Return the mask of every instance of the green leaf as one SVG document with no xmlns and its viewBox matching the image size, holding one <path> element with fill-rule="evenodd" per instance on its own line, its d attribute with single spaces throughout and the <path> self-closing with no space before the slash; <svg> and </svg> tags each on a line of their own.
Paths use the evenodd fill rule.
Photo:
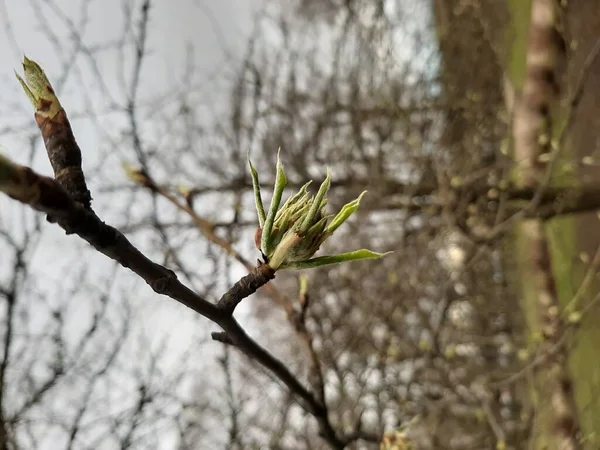
<svg viewBox="0 0 600 450">
<path fill-rule="evenodd" d="M 307 231 L 313 224 L 315 218 L 323 205 L 322 203 L 330 187 L 331 181 L 331 175 L 328 167 L 326 178 L 321 185 L 318 192 L 313 201 L 311 208 L 302 223 L 301 228 L 301 232 Z"/>
<path fill-rule="evenodd" d="M 277 171 L 273 196 L 271 200 L 269 211 L 266 217 L 262 233 L 261 242 L 261 251 L 266 255 L 270 255 L 273 249 L 273 243 L 271 237 L 274 222 L 281 200 L 283 192 L 287 183 L 287 179 L 280 158 L 279 152 L 278 150 L 277 161 Z"/>
<path fill-rule="evenodd" d="M 37 106 L 37 99 L 35 95 L 23 79 L 19 74 L 15 72 L 15 75 L 22 87 L 28 97 L 30 101 L 34 107 L 35 109 Z"/>
<path fill-rule="evenodd" d="M 280 214 L 286 209 L 295 207 L 295 205 L 300 203 L 306 199 L 304 197 L 308 198 L 307 191 L 308 186 L 313 182 L 311 180 L 301 187 L 301 189 L 295 194 L 291 194 L 284 204 L 281 208 L 279 214 Z"/>
<path fill-rule="evenodd" d="M 363 191 L 358 198 L 346 204 L 334 218 L 329 225 L 326 231 L 327 233 L 332 234 L 340 226 L 352 215 L 358 210 L 362 198 L 366 193 L 368 191 Z"/>
<path fill-rule="evenodd" d="M 295 216 L 300 214 L 305 215 L 301 212 L 305 210 L 307 213 L 310 208 L 310 194 L 305 191 L 310 182 L 305 185 L 302 188 L 298 193 L 289 197 L 284 204 L 279 210 L 277 214 L 275 219 L 275 223 L 278 223 L 281 219 L 283 217 L 287 215 L 290 216 Z"/>
<path fill-rule="evenodd" d="M 330 216 L 323 217 L 308 230 L 305 233 L 303 237 L 308 241 L 321 237 L 327 225 L 327 221 L 332 217 Z M 316 251 L 318 249 L 315 249 L 315 253 Z"/>
<path fill-rule="evenodd" d="M 362 249 L 357 251 L 336 255 L 313 258 L 305 261 L 294 262 L 279 269 L 296 269 L 298 270 L 315 268 L 323 266 L 337 264 L 345 262 L 372 259 L 379 259 L 393 252 L 381 253 L 377 253 L 366 249 Z"/>
<path fill-rule="evenodd" d="M 262 228 L 265 222 L 265 212 L 261 196 L 260 189 L 259 179 L 258 174 L 251 162 L 248 153 L 248 161 L 251 173 L 252 179 L 255 202 L 257 213 L 259 221 L 259 226 Z"/>
</svg>

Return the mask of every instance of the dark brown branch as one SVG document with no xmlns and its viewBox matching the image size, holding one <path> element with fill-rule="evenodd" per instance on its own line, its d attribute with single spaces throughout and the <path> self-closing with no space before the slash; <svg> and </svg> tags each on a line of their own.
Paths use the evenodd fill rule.
<svg viewBox="0 0 600 450">
<path fill-rule="evenodd" d="M 51 119 L 41 114 L 36 113 L 35 118 L 42 135 L 50 162 L 53 168 L 56 180 L 74 200 L 80 203 L 87 209 L 91 209 L 91 194 L 87 187 L 82 167 L 82 158 L 81 151 L 75 139 L 65 111 L 61 110 L 56 116 Z"/>
<path fill-rule="evenodd" d="M 594 185 L 585 185 L 572 187 L 558 187 L 548 186 L 541 193 L 540 201 L 535 208 L 529 208 L 523 217 L 532 218 L 549 219 L 558 216 L 586 213 L 600 210 L 600 186 Z M 419 211 L 429 206 L 444 206 L 444 202 L 439 197 L 438 187 L 434 184 L 429 183 L 417 184 L 408 184 L 392 181 L 387 181 L 381 185 L 371 188 L 371 193 L 385 200 L 377 204 L 375 208 L 379 209 Z M 517 202 L 522 201 L 531 202 L 536 196 L 537 188 L 530 188 L 512 186 L 502 192 L 506 195 L 507 206 L 507 213 L 514 214 L 524 207 Z M 493 187 L 484 182 L 463 186 L 453 189 L 455 198 L 467 198 L 468 202 L 473 202 L 480 198 L 485 198 Z M 253 189 L 251 185 L 242 181 L 236 181 L 220 186 L 199 188 L 191 191 L 193 195 L 214 192 L 222 192 Z M 332 187 L 352 187 L 351 180 L 340 180 L 332 183 Z M 356 181 L 354 185 L 369 185 L 365 182 Z M 161 192 L 164 196 L 165 189 L 161 187 Z M 369 209 L 370 205 L 365 205 L 365 209 Z M 213 229 L 219 224 L 212 224 Z M 291 187 L 297 187 L 292 182 Z M 421 202 L 414 202 L 418 198 Z"/>
<path fill-rule="evenodd" d="M 595 187 L 586 188 L 560 189 L 562 190 L 547 189 L 545 195 L 546 201 L 542 201 L 540 205 L 532 212 L 531 217 L 536 217 L 542 219 L 549 219 L 555 217 L 574 214 L 581 214 L 593 212 L 600 210 L 600 188 Z"/>
<path fill-rule="evenodd" d="M 266 284 L 271 280 L 275 278 L 275 272 L 271 267 L 266 264 L 261 264 L 255 268 L 247 275 L 243 277 L 230 288 L 228 292 L 224 294 L 218 302 L 216 306 L 229 315 L 233 314 L 236 307 L 244 298 L 248 297 L 257 291 L 261 287 Z"/>
<path fill-rule="evenodd" d="M 592 185 L 592 186 L 561 187 L 545 186 L 541 192 L 539 187 L 531 188 L 514 188 L 506 191 L 506 214 L 513 214 L 521 213 L 521 218 L 546 220 L 565 215 L 590 213 L 600 210 L 600 186 Z"/>
<path fill-rule="evenodd" d="M 215 341 L 217 341 L 227 345 L 234 345 L 233 341 L 229 338 L 226 332 L 212 332 L 211 334 L 211 338 Z"/>
<path fill-rule="evenodd" d="M 173 271 L 153 262 L 142 253 L 122 234 L 116 229 L 106 224 L 94 213 L 73 200 L 55 180 L 37 174 L 27 167 L 17 166 L 19 189 L 11 190 L 11 197 L 53 217 L 60 226 L 69 234 L 76 234 L 85 240 L 97 250 L 137 274 L 157 293 L 168 296 L 216 323 L 225 331 L 227 338 L 220 334 L 218 340 L 222 341 L 226 339 L 250 358 L 255 360 L 270 371 L 289 388 L 305 410 L 315 417 L 319 424 L 322 436 L 336 449 L 343 449 L 347 442 L 339 438 L 329 422 L 326 408 L 288 369 L 283 362 L 276 358 L 252 339 L 232 316 L 222 309 L 193 292 L 179 281 Z M 263 277 L 270 276 L 265 273 Z"/>
</svg>

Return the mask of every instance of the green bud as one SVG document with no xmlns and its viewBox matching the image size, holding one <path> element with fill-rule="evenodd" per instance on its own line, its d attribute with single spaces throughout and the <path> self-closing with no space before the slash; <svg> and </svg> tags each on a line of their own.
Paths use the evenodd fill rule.
<svg viewBox="0 0 600 450">
<path fill-rule="evenodd" d="M 345 205 L 337 215 L 326 215 L 327 196 L 331 183 L 331 175 L 328 168 L 327 176 L 314 197 L 308 192 L 309 181 L 296 193 L 291 194 L 280 208 L 283 191 L 288 182 L 278 152 L 276 180 L 269 210 L 265 218 L 259 187 L 258 174 L 249 160 L 249 164 L 252 177 L 256 207 L 260 226 L 256 236 L 257 243 L 272 269 L 281 270 L 286 268 L 305 269 L 351 261 L 380 258 L 385 255 L 365 249 L 333 256 L 313 257 L 323 243 L 328 238 L 357 210 L 366 191 L 353 201 Z"/>
<path fill-rule="evenodd" d="M 36 113 L 52 119 L 63 109 L 49 81 L 42 68 L 35 62 L 24 56 L 23 66 L 25 80 L 15 72 L 17 78 L 35 109 Z"/>
</svg>

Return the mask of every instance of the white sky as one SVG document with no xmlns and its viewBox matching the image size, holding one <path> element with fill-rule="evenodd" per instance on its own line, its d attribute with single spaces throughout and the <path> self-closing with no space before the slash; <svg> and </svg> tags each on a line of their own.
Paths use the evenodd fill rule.
<svg viewBox="0 0 600 450">
<path fill-rule="evenodd" d="M 236 61 L 244 49 L 252 24 L 252 11 L 259 1 L 219 0 L 153 0 L 147 47 L 148 55 L 144 62 L 139 91 L 140 101 L 149 100 L 172 89 L 182 79 L 188 53 L 192 48 L 196 79 L 206 79 L 207 86 L 206 93 L 227 103 L 223 90 L 215 89 L 214 81 L 225 76 L 226 61 Z M 0 129 L 0 144 L 8 155 L 17 162 L 26 163 L 27 142 L 32 133 L 37 132 L 31 107 L 14 76 L 14 71 L 23 72 L 20 65 L 23 54 L 40 63 L 55 86 L 63 72 L 64 61 L 68 61 L 75 42 L 63 20 L 58 19 L 50 26 L 65 45 L 65 50 L 58 55 L 32 8 L 32 2 L 25 0 L 0 0 Z M 110 106 L 97 88 L 97 81 L 90 71 L 89 61 L 84 55 L 77 57 L 59 97 L 71 119 L 76 137 L 83 152 L 84 170 L 93 167 L 102 146 L 101 137 L 86 118 L 78 119 L 85 107 L 82 88 L 86 88 L 86 95 L 98 103 L 93 105 L 96 113 L 106 111 Z M 84 44 L 90 48 L 121 38 L 124 27 L 123 4 L 129 4 L 137 15 L 141 2 L 124 0 L 92 0 L 87 14 L 89 18 L 83 37 Z M 133 56 L 132 51 L 124 56 L 125 68 L 124 75 L 117 53 L 111 50 L 97 55 L 98 67 L 112 97 L 122 101 L 125 97 L 121 80 L 129 77 Z M 81 22 L 81 0 L 56 0 L 54 4 L 76 24 Z M 51 169 L 42 146 L 39 141 L 33 168 L 45 174 L 51 174 Z M 74 239 L 66 239 L 60 230 L 52 230 L 62 246 L 72 244 Z M 91 180 L 92 194 L 99 205 L 103 198 L 93 191 L 95 181 Z M 57 17 L 51 8 L 43 7 L 46 17 Z M 105 127 L 123 118 L 107 119 L 100 123 Z M 0 210 L 0 221 L 7 216 L 5 207 Z M 3 127 L 16 127 L 16 131 L 2 132 Z"/>
<path fill-rule="evenodd" d="M 147 47 L 148 55 L 144 61 L 139 92 L 140 101 L 149 100 L 176 87 L 182 78 L 190 48 L 193 55 L 196 79 L 206 79 L 206 94 L 227 103 L 222 85 L 214 83 L 225 76 L 227 61 L 236 61 L 243 50 L 252 27 L 252 11 L 259 1 L 219 0 L 153 0 Z M 55 87 L 63 72 L 64 61 L 69 61 L 76 41 L 71 35 L 68 27 L 50 7 L 44 6 L 45 17 L 56 20 L 49 26 L 65 46 L 59 55 L 40 24 L 39 17 L 33 12 L 32 2 L 25 0 L 0 0 L 0 119 L 0 144 L 12 159 L 21 163 L 27 163 L 27 142 L 32 133 L 37 133 L 31 106 L 14 76 L 14 71 L 23 72 L 20 65 L 23 54 L 41 64 Z M 84 169 L 93 168 L 102 145 L 102 139 L 87 118 L 78 119 L 86 109 L 85 95 L 94 100 L 94 113 L 101 114 L 110 108 L 109 102 L 102 96 L 85 55 L 79 55 L 75 61 L 59 97 L 71 119 L 76 137 L 83 152 Z M 129 4 L 137 16 L 141 2 L 124 0 L 92 0 L 87 11 L 88 20 L 82 37 L 85 47 L 92 48 L 120 39 L 124 30 L 123 4 Z M 128 82 L 134 52 L 124 55 L 124 72 L 117 52 L 110 50 L 97 55 L 98 68 L 112 97 L 122 102 L 125 97 L 123 78 Z M 57 7 L 77 25 L 82 21 L 82 0 L 55 0 Z M 39 141 L 33 168 L 44 174 L 51 174 L 51 169 L 42 146 Z M 123 117 L 112 118 L 100 115 L 102 127 L 106 127 Z M 53 230 L 61 245 L 66 243 L 61 230 Z M 102 205 L 102 197 L 93 191 L 94 183 L 91 179 L 92 193 L 98 204 Z M 6 219 L 6 207 L 3 201 L 0 217 Z M 73 243 L 73 239 L 67 239 L 67 245 Z"/>
<path fill-rule="evenodd" d="M 197 79 L 205 78 L 208 85 L 222 76 L 227 61 L 239 59 L 252 27 L 252 12 L 259 0 L 153 0 L 148 40 L 148 56 L 144 62 L 140 88 L 140 100 L 151 99 L 157 91 L 160 95 L 178 84 L 183 76 L 186 58 L 192 50 Z M 60 18 L 61 11 L 77 25 L 82 21 L 82 0 L 54 0 L 59 9 L 58 15 L 42 0 L 45 15 L 53 21 L 50 27 L 65 46 L 58 54 L 28 0 L 0 0 L 0 147 L 16 162 L 27 163 L 27 138 L 37 131 L 31 106 L 14 76 L 14 71 L 23 72 L 20 65 L 23 54 L 40 63 L 53 83 L 61 76 L 64 61 L 68 61 L 77 40 L 71 36 L 68 24 Z M 218 328 L 171 300 L 154 295 L 150 289 L 125 270 L 117 271 L 123 289 L 127 286 L 134 287 L 140 303 L 145 304 L 142 323 L 150 339 L 170 334 L 172 348 L 187 349 L 197 337 L 193 334 L 199 330 L 204 336 Z M 78 115 L 87 108 L 82 86 L 94 103 L 95 112 L 100 113 L 110 107 L 110 102 L 103 97 L 91 72 L 89 61 L 83 54 L 76 58 L 59 98 L 71 118 L 75 134 L 84 155 L 84 170 L 93 167 L 102 148 L 102 137 L 87 119 L 77 120 Z M 59 292 L 67 274 L 72 273 L 73 262 L 83 256 L 100 275 L 107 274 L 111 266 L 109 261 L 72 236 L 67 237 L 58 227 L 44 223 L 44 238 L 34 261 L 49 295 Z M 123 4 L 130 4 L 137 18 L 141 1 L 93 0 L 87 12 L 89 19 L 82 37 L 85 47 L 92 48 L 120 38 L 124 30 Z M 108 90 L 114 97 L 123 100 L 124 96 L 122 79 L 129 76 L 133 52 L 124 55 L 125 75 L 121 70 L 118 52 L 108 51 L 98 54 L 97 62 Z M 11 224 L 18 229 L 17 205 L 3 197 L 0 201 L 0 223 Z M 52 173 L 42 146 L 39 141 L 33 166 L 38 171 L 48 175 Z M 100 216 L 113 222 L 102 213 L 103 198 L 94 191 L 95 185 L 93 179 L 90 185 Z M 223 97 L 224 91 L 212 87 L 206 90 L 214 102 Z M 83 315 L 91 305 L 82 298 L 73 312 L 79 309 Z M 113 120 L 123 120 L 100 116 L 102 126 L 109 127 Z M 205 347 L 199 348 L 198 359 L 205 359 L 210 352 Z M 210 350 L 218 351 L 221 344 L 215 344 Z M 3 250 L 0 241 L 0 261 Z"/>
</svg>

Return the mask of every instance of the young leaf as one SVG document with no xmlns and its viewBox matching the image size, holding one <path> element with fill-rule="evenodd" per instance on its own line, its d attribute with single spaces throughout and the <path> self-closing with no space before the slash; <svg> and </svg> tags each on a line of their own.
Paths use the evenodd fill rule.
<svg viewBox="0 0 600 450">
<path fill-rule="evenodd" d="M 313 203 L 301 226 L 301 232 L 305 232 L 312 226 L 316 216 L 322 206 L 322 203 L 330 187 L 331 181 L 331 176 L 330 171 L 331 170 L 327 169 L 327 177 L 321 185 L 318 192 L 313 201 Z"/>
<path fill-rule="evenodd" d="M 277 171 L 273 196 L 271 200 L 269 211 L 266 217 L 262 233 L 261 242 L 261 251 L 266 255 L 270 255 L 273 249 L 271 236 L 273 225 L 281 200 L 283 191 L 287 183 L 287 180 L 281 160 L 278 151 L 277 162 Z"/>
<path fill-rule="evenodd" d="M 252 179 L 255 202 L 260 227 L 263 228 L 265 221 L 265 212 L 261 197 L 259 180 L 257 172 L 251 162 L 248 154 L 248 161 L 250 168 Z"/>
<path fill-rule="evenodd" d="M 327 233 L 331 234 L 348 219 L 351 215 L 355 213 L 359 207 L 361 199 L 365 195 L 367 191 L 363 191 L 358 198 L 346 204 L 334 218 L 329 225 L 326 231 Z"/>
<path fill-rule="evenodd" d="M 345 262 L 372 259 L 379 259 L 392 252 L 382 253 L 377 253 L 366 249 L 362 249 L 356 251 L 337 255 L 318 257 L 303 261 L 294 262 L 279 269 L 297 269 L 297 270 L 314 268 L 323 266 L 336 264 Z"/>
<path fill-rule="evenodd" d="M 25 80 L 15 72 L 15 74 L 35 109 L 37 114 L 52 119 L 63 109 L 51 85 L 42 68 L 35 62 L 24 56 L 23 67 Z"/>
<path fill-rule="evenodd" d="M 285 210 L 291 207 L 293 208 L 296 204 L 301 203 L 301 200 L 304 200 L 304 197 L 308 197 L 307 192 L 307 188 L 312 182 L 312 180 L 303 185 L 302 187 L 297 193 L 291 194 L 289 198 L 285 201 L 283 206 L 280 209 L 278 216 Z M 278 218 L 275 219 L 278 220 Z"/>
</svg>

